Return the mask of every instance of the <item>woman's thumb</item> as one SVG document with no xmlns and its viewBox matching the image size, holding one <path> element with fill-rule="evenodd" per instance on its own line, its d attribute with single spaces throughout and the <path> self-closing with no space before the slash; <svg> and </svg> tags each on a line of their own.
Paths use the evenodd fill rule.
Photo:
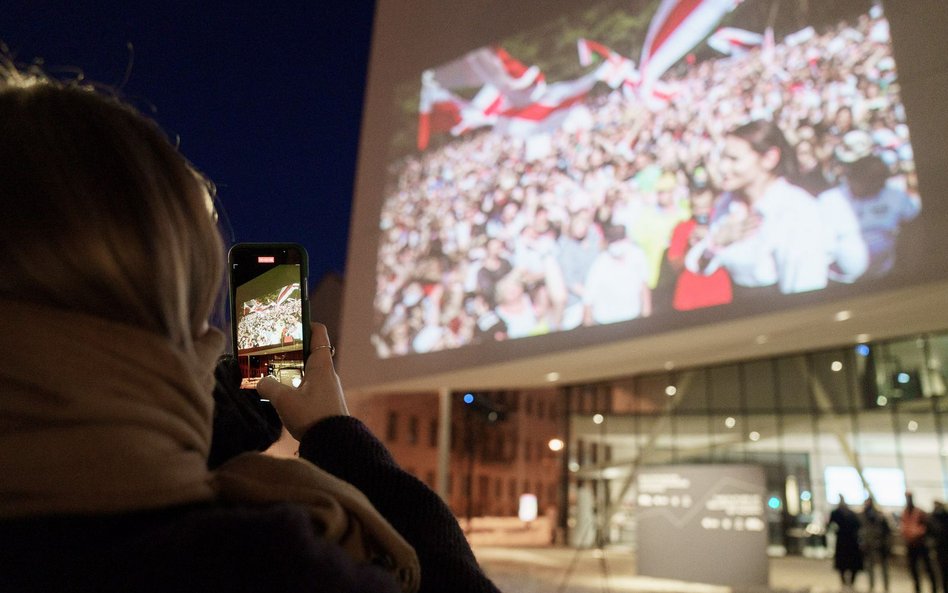
<svg viewBox="0 0 948 593">
<path fill-rule="evenodd" d="M 283 384 L 272 376 L 267 376 L 260 379 L 256 386 L 258 392 L 262 399 L 270 400 L 271 402 L 279 399 L 289 391 L 293 391 L 292 387 Z"/>
</svg>

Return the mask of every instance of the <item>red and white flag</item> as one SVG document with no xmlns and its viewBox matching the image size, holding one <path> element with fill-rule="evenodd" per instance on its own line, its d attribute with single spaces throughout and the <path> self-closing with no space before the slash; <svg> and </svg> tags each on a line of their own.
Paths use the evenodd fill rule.
<svg viewBox="0 0 948 593">
<path fill-rule="evenodd" d="M 601 79 L 598 69 L 574 80 L 557 82 L 546 85 L 545 91 L 536 101 L 524 106 L 507 109 L 498 114 L 494 129 L 505 134 L 522 137 L 537 133 L 552 132 L 560 126 L 569 114 L 572 108 L 582 103 L 589 92 Z"/>
<path fill-rule="evenodd" d="M 646 94 L 650 94 L 652 85 L 673 65 L 708 35 L 726 14 L 732 10 L 742 0 L 662 0 L 650 23 L 640 59 L 640 70 L 642 77 L 642 91 Z"/>
<path fill-rule="evenodd" d="M 482 87 L 471 101 L 459 111 L 460 121 L 450 129 L 451 135 L 458 136 L 466 132 L 480 127 L 491 126 L 496 123 L 498 114 L 511 107 L 509 101 L 494 85 L 487 84 Z"/>
<path fill-rule="evenodd" d="M 300 290 L 300 283 L 293 283 L 284 287 L 283 287 L 277 297 L 276 302 L 277 305 L 281 304 L 287 300 L 294 292 Z"/>
<path fill-rule="evenodd" d="M 741 55 L 754 48 L 761 46 L 764 40 L 764 36 L 760 34 L 745 30 L 732 27 L 724 27 L 719 29 L 709 37 L 707 41 L 708 45 L 717 51 L 726 55 L 732 56 Z"/>
<path fill-rule="evenodd" d="M 604 60 L 594 70 L 576 79 L 549 83 L 535 65 L 528 67 L 500 48 L 481 48 L 443 66 L 428 71 L 423 75 L 422 98 L 420 105 L 418 146 L 422 151 L 426 148 L 431 133 L 449 131 L 455 136 L 481 126 L 491 126 L 499 133 L 521 137 L 554 131 L 560 127 L 575 107 L 581 104 L 597 82 L 604 82 L 613 88 L 639 84 L 639 75 L 631 60 L 594 41 L 580 40 L 577 45 L 582 66 L 592 65 L 594 53 Z M 452 89 L 477 89 L 476 95 L 469 102 L 451 93 Z"/>
<path fill-rule="evenodd" d="M 467 102 L 442 87 L 435 81 L 430 71 L 423 74 L 421 94 L 419 104 L 419 118 L 417 144 L 419 150 L 425 150 L 429 144 L 431 132 L 448 132 L 461 122 L 461 110 L 467 106 Z"/>
<path fill-rule="evenodd" d="M 598 55 L 601 59 L 606 60 L 610 59 L 615 53 L 608 47 L 596 41 L 580 38 L 577 42 L 577 48 L 580 65 L 586 67 L 592 64 L 593 60 L 593 55 Z"/>
<path fill-rule="evenodd" d="M 639 74 L 633 61 L 627 58 L 598 42 L 582 38 L 577 41 L 577 48 L 580 65 L 586 67 L 592 64 L 594 55 L 599 56 L 603 61 L 597 71 L 600 79 L 614 89 L 618 88 L 626 83 L 635 84 L 639 83 Z"/>
<path fill-rule="evenodd" d="M 458 59 L 424 73 L 422 79 L 417 145 L 420 151 L 426 149 L 432 133 L 447 132 L 457 135 L 478 127 L 496 124 L 498 113 L 510 109 L 526 109 L 546 91 L 545 77 L 538 67 L 525 65 L 500 47 L 483 47 L 472 51 Z M 470 102 L 451 92 L 459 89 L 478 89 L 477 95 Z"/>
<path fill-rule="evenodd" d="M 488 83 L 497 89 L 515 105 L 524 105 L 535 99 L 542 91 L 545 84 L 545 76 L 537 66 L 527 66 L 499 47 L 483 47 L 472 51 L 457 60 L 431 70 L 433 78 L 443 89 L 453 90 L 467 88 L 480 88 Z"/>
</svg>

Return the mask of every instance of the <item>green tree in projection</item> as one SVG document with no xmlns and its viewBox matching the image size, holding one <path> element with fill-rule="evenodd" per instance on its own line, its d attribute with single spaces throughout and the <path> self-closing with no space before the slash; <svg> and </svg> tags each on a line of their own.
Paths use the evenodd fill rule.
<svg viewBox="0 0 948 593">
<path fill-rule="evenodd" d="M 580 65 L 577 53 L 577 40 L 585 38 L 597 41 L 628 57 L 638 54 L 651 16 L 658 4 L 658 0 L 639 1 L 619 0 L 608 0 L 595 5 L 560 15 L 550 20 L 525 29 L 522 33 L 500 40 L 496 43 L 524 65 L 535 65 L 543 71 L 547 82 L 575 79 L 589 70 Z M 395 88 L 396 120 L 393 124 L 389 156 L 393 158 L 414 153 L 416 144 L 421 72 L 417 79 L 402 82 Z M 451 90 L 457 95 L 467 99 L 473 98 L 479 88 Z M 450 137 L 433 137 L 431 149 L 450 141 Z"/>
<path fill-rule="evenodd" d="M 578 61 L 577 41 L 584 38 L 598 42 L 639 64 L 641 52 L 651 19 L 662 0 L 605 0 L 590 6 L 583 6 L 524 28 L 523 32 L 501 39 L 495 43 L 523 64 L 540 68 L 549 83 L 574 79 L 588 72 L 592 66 L 584 68 Z M 770 27 L 778 38 L 811 25 L 820 31 L 866 14 L 874 4 L 874 0 L 840 0 L 833 2 L 809 0 L 743 0 L 722 21 L 719 26 L 729 26 L 760 32 Z M 416 79 L 403 81 L 395 90 L 395 109 L 389 153 L 390 161 L 417 153 L 416 145 L 421 71 Z M 700 60 L 721 57 L 704 43 L 697 45 L 691 52 Z M 451 141 L 451 135 L 433 135 L 429 150 Z M 479 89 L 451 89 L 454 94 L 466 99 L 472 98 Z M 669 70 L 670 74 L 680 73 L 685 66 L 680 63 Z M 595 92 L 608 92 L 604 86 Z"/>
</svg>

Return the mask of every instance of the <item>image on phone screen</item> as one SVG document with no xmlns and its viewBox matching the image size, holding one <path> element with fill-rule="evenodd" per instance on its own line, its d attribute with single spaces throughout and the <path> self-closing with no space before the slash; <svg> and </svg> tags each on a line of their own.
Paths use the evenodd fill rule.
<svg viewBox="0 0 948 593">
<path fill-rule="evenodd" d="M 260 378 L 271 374 L 283 383 L 298 387 L 303 375 L 304 322 L 300 264 L 291 263 L 285 264 L 272 263 L 273 257 L 260 256 L 258 261 L 240 265 L 245 269 L 240 270 L 241 282 L 234 285 L 234 302 L 236 351 L 242 377 L 241 389 L 254 389 Z"/>
</svg>

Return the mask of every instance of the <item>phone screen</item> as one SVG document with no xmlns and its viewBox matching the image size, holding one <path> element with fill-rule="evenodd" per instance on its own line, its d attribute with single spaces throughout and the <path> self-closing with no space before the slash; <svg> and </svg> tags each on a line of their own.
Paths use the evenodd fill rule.
<svg viewBox="0 0 948 593">
<path fill-rule="evenodd" d="M 306 257 L 300 246 L 266 246 L 245 244 L 236 246 L 231 250 L 230 261 L 233 340 L 242 378 L 241 389 L 255 389 L 257 383 L 263 376 L 272 375 L 285 384 L 298 386 L 302 379 L 308 335 L 308 305 L 306 295 Z"/>
</svg>

